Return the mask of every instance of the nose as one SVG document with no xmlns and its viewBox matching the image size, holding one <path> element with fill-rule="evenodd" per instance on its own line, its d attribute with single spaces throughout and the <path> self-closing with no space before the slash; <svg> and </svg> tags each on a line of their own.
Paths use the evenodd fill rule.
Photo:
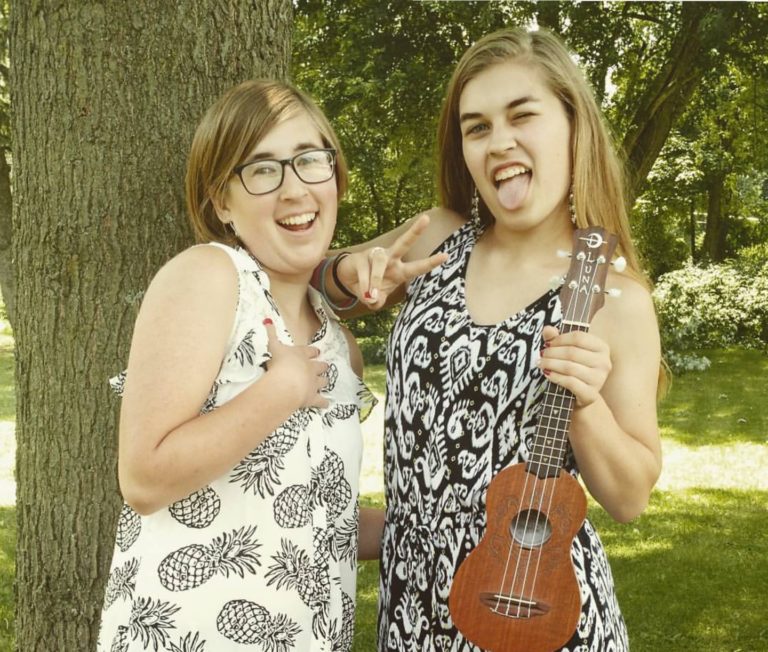
<svg viewBox="0 0 768 652">
<path fill-rule="evenodd" d="M 307 190 L 306 186 L 296 174 L 292 167 L 290 165 L 286 165 L 284 169 L 284 177 L 282 185 L 280 187 L 280 195 L 281 199 L 289 200 L 303 197 L 307 194 Z"/>
<path fill-rule="evenodd" d="M 490 153 L 501 155 L 518 147 L 515 128 L 506 123 L 494 127 L 491 137 L 489 147 Z"/>
</svg>

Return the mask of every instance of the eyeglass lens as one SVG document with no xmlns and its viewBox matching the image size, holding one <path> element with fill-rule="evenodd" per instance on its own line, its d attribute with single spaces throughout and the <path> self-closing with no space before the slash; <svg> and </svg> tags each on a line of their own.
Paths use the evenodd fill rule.
<svg viewBox="0 0 768 652">
<path fill-rule="evenodd" d="M 253 194 L 262 194 L 270 192 L 276 189 L 282 184 L 284 172 L 284 164 L 276 160 L 263 160 L 254 162 L 243 167 L 240 175 L 247 191 Z M 328 180 L 333 176 L 334 168 L 333 152 L 322 150 L 311 150 L 298 154 L 285 164 L 291 164 L 299 179 L 306 183 L 320 183 Z"/>
</svg>

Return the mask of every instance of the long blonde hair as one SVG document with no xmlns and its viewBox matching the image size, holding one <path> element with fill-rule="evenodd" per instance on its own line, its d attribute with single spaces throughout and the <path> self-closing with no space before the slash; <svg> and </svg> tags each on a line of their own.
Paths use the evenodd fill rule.
<svg viewBox="0 0 768 652">
<path fill-rule="evenodd" d="M 334 148 L 337 152 L 335 173 L 339 199 L 344 195 L 348 181 L 347 166 L 336 134 L 325 116 L 308 95 L 283 81 L 262 79 L 243 82 L 223 94 L 208 110 L 197 128 L 188 157 L 185 185 L 188 214 L 198 242 L 216 241 L 231 244 L 237 242 L 234 233 L 228 230 L 215 213 L 214 202 L 221 199 L 236 166 L 242 163 L 269 131 L 281 121 L 302 112 L 306 113 L 320 132 L 324 146 Z"/>
<path fill-rule="evenodd" d="M 647 284 L 631 239 L 628 219 L 623 166 L 616 154 L 609 131 L 586 80 L 559 39 L 545 29 L 531 32 L 511 27 L 489 34 L 479 40 L 465 52 L 458 64 L 449 83 L 438 126 L 438 187 L 441 204 L 465 216 L 469 214 L 474 184 L 463 158 L 459 111 L 460 97 L 467 83 L 490 66 L 511 61 L 528 64 L 540 71 L 545 84 L 562 103 L 571 124 L 571 148 L 574 204 L 578 226 L 599 225 L 618 235 L 618 250 L 627 260 L 628 268 L 638 280 Z M 489 224 L 493 218 L 481 198 L 479 207 L 481 220 Z"/>
</svg>

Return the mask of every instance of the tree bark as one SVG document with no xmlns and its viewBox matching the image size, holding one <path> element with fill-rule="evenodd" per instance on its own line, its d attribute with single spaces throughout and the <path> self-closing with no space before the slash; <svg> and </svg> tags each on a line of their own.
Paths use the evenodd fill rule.
<svg viewBox="0 0 768 652">
<path fill-rule="evenodd" d="M 724 260 L 726 255 L 726 240 L 728 229 L 729 203 L 729 192 L 726 186 L 727 170 L 719 169 L 708 175 L 707 182 L 708 201 L 705 233 L 702 248 L 702 257 L 706 260 L 712 262 L 720 262 Z"/>
<path fill-rule="evenodd" d="M 115 469 L 118 401 L 110 394 L 106 380 L 125 365 L 136 310 L 149 279 L 163 262 L 192 241 L 184 216 L 183 183 L 186 154 L 196 124 L 207 107 L 226 87 L 255 76 L 286 77 L 289 71 L 292 12 L 291 0 L 196 0 L 129 2 L 122 0 L 67 2 L 28 0 L 13 3 L 10 31 L 11 84 L 14 175 L 13 253 L 17 283 L 15 328 L 17 363 L 17 512 L 18 520 L 16 629 L 18 650 L 77 652 L 95 649 L 104 586 L 111 557 L 119 501 Z"/>
</svg>

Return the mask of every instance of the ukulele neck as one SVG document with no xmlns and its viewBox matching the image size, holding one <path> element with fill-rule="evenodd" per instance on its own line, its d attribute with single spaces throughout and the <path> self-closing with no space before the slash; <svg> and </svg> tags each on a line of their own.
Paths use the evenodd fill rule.
<svg viewBox="0 0 768 652">
<path fill-rule="evenodd" d="M 574 395 L 568 390 L 548 380 L 531 452 L 525 469 L 541 478 L 556 477 L 562 469 L 569 446 L 568 436 L 575 399 Z M 560 330 L 562 334 L 576 331 L 587 332 L 590 324 L 563 320 Z"/>
</svg>

